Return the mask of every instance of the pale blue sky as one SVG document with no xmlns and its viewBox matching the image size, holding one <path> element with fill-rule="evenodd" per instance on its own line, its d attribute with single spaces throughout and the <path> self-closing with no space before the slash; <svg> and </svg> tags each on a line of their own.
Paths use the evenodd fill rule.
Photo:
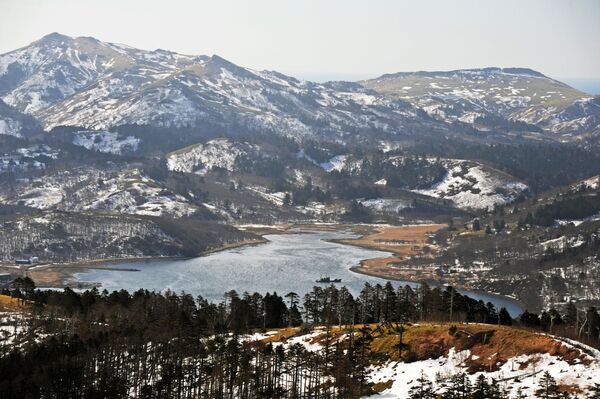
<svg viewBox="0 0 600 399">
<path fill-rule="evenodd" d="M 104 41 L 119 42 L 146 49 L 162 48 L 189 54 L 218 54 L 240 65 L 258 69 L 271 69 L 309 79 L 359 79 L 396 71 L 441 70 L 489 66 L 517 66 L 533 68 L 553 77 L 600 78 L 600 1 L 594 0 L 436 0 L 401 1 L 397 0 L 239 0 L 188 0 L 145 1 L 121 0 L 0 0 L 0 54 L 23 46 L 53 31 L 73 36 L 93 36 Z"/>
</svg>

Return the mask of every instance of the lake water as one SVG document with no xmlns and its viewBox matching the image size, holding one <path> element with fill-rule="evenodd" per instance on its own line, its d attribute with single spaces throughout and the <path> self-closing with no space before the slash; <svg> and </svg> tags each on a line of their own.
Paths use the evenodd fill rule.
<svg viewBox="0 0 600 399">
<path fill-rule="evenodd" d="M 123 289 L 134 291 L 141 288 L 158 291 L 169 289 L 176 292 L 184 291 L 195 296 L 200 295 L 212 301 L 221 301 L 225 292 L 235 289 L 238 293 L 249 292 L 276 292 L 281 296 L 293 291 L 302 296 L 316 285 L 315 281 L 322 275 L 342 279 L 341 285 L 345 286 L 355 295 L 359 294 L 365 282 L 385 284 L 387 280 L 351 272 L 350 268 L 358 265 L 361 260 L 369 258 L 389 256 L 389 253 L 329 242 L 324 240 L 336 238 L 351 238 L 357 236 L 349 232 L 320 232 L 272 235 L 265 236 L 270 242 L 261 245 L 241 247 L 218 252 L 202 257 L 182 260 L 155 261 L 146 263 L 140 262 L 125 262 L 114 265 L 113 268 L 136 269 L 141 271 L 125 271 L 98 269 L 89 269 L 74 276 L 80 281 L 99 283 L 109 291 Z M 498 309 L 504 305 L 513 317 L 521 313 L 519 306 L 508 298 L 477 292 L 461 291 L 475 298 L 494 303 Z M 411 283 L 392 281 L 393 286 L 408 284 L 416 288 L 417 283 Z"/>
</svg>

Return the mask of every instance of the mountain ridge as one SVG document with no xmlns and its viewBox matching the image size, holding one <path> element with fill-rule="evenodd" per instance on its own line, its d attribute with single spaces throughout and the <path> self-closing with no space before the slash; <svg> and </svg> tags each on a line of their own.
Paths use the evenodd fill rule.
<svg viewBox="0 0 600 399">
<path fill-rule="evenodd" d="M 218 55 L 186 55 L 162 49 L 144 50 L 120 44 L 104 42 L 92 37 L 72 37 L 53 32 L 22 48 L 0 55 L 0 99 L 20 112 L 36 117 L 46 131 L 58 126 L 80 126 L 87 129 L 111 129 L 121 125 L 146 125 L 170 128 L 191 127 L 201 128 L 207 124 L 220 126 L 227 131 L 268 132 L 298 139 L 308 137 L 341 140 L 373 141 L 378 138 L 413 138 L 454 135 L 467 140 L 487 140 L 490 132 L 502 136 L 509 132 L 518 132 L 518 137 L 557 140 L 576 141 L 580 137 L 593 140 L 600 135 L 600 109 L 593 98 L 537 71 L 519 67 L 502 68 L 494 67 L 448 71 L 399 72 L 364 81 L 315 83 L 269 70 L 255 70 L 237 65 Z M 473 128 L 480 132 L 478 139 L 469 131 Z"/>
<path fill-rule="evenodd" d="M 551 79 L 551 78 L 534 69 L 523 67 L 483 67 L 479 68 L 465 68 L 450 70 L 438 70 L 430 71 L 426 70 L 410 71 L 403 71 L 388 73 L 382 75 L 374 79 L 390 78 L 402 76 L 417 75 L 429 76 L 444 75 L 485 72 L 498 73 L 513 74 L 523 76 L 528 76 L 543 77 Z"/>
</svg>

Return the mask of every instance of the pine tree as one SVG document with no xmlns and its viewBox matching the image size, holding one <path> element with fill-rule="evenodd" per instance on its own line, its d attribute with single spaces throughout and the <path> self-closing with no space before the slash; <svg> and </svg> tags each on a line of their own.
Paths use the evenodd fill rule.
<svg viewBox="0 0 600 399">
<path fill-rule="evenodd" d="M 432 382 L 427 379 L 421 370 L 421 376 L 417 380 L 417 384 L 410 389 L 409 394 L 409 399 L 435 399 L 436 396 L 434 391 Z"/>
<path fill-rule="evenodd" d="M 519 387 L 517 390 L 516 395 L 515 393 L 514 399 L 527 399 L 527 396 L 523 391 L 522 387 Z"/>
<path fill-rule="evenodd" d="M 489 397 L 490 386 L 487 380 L 483 374 L 482 374 L 477 378 L 476 383 L 474 389 L 472 398 L 475 399 L 488 399 Z"/>
<path fill-rule="evenodd" d="M 488 398 L 486 399 L 504 399 L 508 398 L 508 395 L 505 389 L 503 389 L 495 379 L 492 379 L 492 381 L 489 385 Z"/>
<path fill-rule="evenodd" d="M 444 394 L 442 395 L 442 399 L 467 399 L 471 397 L 472 393 L 472 388 L 471 383 L 469 378 L 466 374 L 462 373 L 456 375 L 452 377 L 450 385 Z"/>
<path fill-rule="evenodd" d="M 499 320 L 499 324 L 504 325 L 512 325 L 512 319 L 506 308 L 502 307 L 499 312 L 498 315 Z"/>
<path fill-rule="evenodd" d="M 558 386 L 555 379 L 551 375 L 547 370 L 543 375 L 539 382 L 540 388 L 535 392 L 537 396 L 541 399 L 556 399 L 560 398 Z"/>
</svg>

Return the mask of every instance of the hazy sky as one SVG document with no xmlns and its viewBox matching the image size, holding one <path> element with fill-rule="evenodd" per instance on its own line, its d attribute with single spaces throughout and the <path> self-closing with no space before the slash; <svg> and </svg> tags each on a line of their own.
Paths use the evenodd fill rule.
<svg viewBox="0 0 600 399">
<path fill-rule="evenodd" d="M 217 54 L 238 64 L 257 69 L 271 69 L 309 79 L 354 79 L 377 76 L 387 72 L 421 70 L 441 70 L 489 66 L 515 66 L 530 67 L 553 77 L 600 78 L 600 0 L 438 0 L 401 1 L 397 0 L 239 0 L 187 0 L 139 0 L 0 0 L 0 54 L 21 47 L 53 31 L 73 36 L 92 36 L 104 41 L 123 43 L 145 49 L 161 48 L 189 54 Z"/>
</svg>

